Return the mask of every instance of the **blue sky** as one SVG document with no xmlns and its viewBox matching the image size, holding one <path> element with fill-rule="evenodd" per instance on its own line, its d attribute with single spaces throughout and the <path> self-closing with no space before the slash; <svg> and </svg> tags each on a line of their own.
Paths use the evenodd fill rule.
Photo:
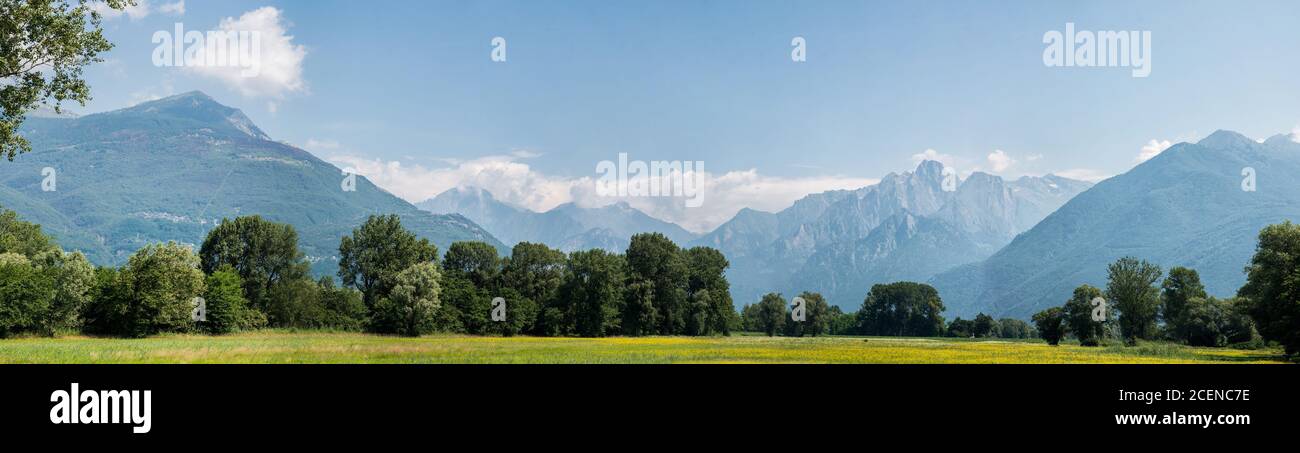
<svg viewBox="0 0 1300 453">
<path fill-rule="evenodd" d="M 1138 2 L 651 1 L 220 1 L 186 0 L 183 14 L 168 0 L 150 0 L 146 8 L 106 21 L 107 37 L 118 45 L 104 63 L 86 71 L 96 97 L 82 112 L 112 110 L 150 98 L 197 89 L 244 111 L 273 138 L 300 146 L 342 166 L 351 166 L 400 196 L 416 202 L 454 185 L 484 185 L 505 200 L 539 211 L 566 201 L 586 202 L 577 189 L 600 162 L 627 152 L 632 159 L 700 161 L 720 182 L 708 208 L 692 211 L 647 201 L 642 209 L 699 231 L 715 226 L 741 207 L 775 210 L 809 192 L 867 184 L 889 172 L 909 170 L 925 151 L 964 172 L 981 170 L 1009 177 L 1053 173 L 1096 178 L 1128 171 L 1146 145 L 1196 140 L 1220 128 L 1260 138 L 1293 130 L 1300 122 L 1298 5 L 1291 2 L 1144 1 Z M 152 35 L 181 21 L 188 30 L 207 30 L 265 7 L 273 7 L 287 46 L 303 53 L 288 75 L 251 88 L 210 74 L 152 65 Z M 1062 68 L 1043 65 L 1044 32 L 1063 29 L 1068 21 L 1081 30 L 1149 30 L 1152 36 L 1150 77 L 1133 78 L 1128 68 Z M 498 35 L 507 39 L 507 62 L 492 63 L 490 40 Z M 807 62 L 791 62 L 792 37 L 807 39 Z"/>
</svg>

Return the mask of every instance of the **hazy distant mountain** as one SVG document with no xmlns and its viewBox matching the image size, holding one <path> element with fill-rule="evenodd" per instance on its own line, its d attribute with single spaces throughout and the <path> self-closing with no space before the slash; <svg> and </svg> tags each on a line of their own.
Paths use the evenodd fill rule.
<svg viewBox="0 0 1300 453">
<path fill-rule="evenodd" d="M 552 211 L 566 214 L 589 230 L 594 229 L 607 230 L 616 237 L 621 237 L 626 242 L 633 234 L 648 232 L 660 232 L 681 246 L 693 240 L 698 236 L 675 224 L 654 218 L 632 207 L 623 201 L 598 208 L 581 208 L 571 203 L 556 207 Z"/>
<path fill-rule="evenodd" d="M 500 248 L 504 245 L 462 215 L 431 215 L 380 189 L 361 176 L 356 178 L 356 191 L 344 192 L 342 171 L 300 149 L 272 140 L 240 111 L 220 104 L 201 92 L 191 92 L 115 111 L 78 117 L 30 117 L 21 131 L 32 143 L 34 151 L 20 156 L 13 162 L 0 162 L 0 206 L 15 210 L 26 219 L 42 224 L 65 248 L 82 250 L 98 264 L 120 264 L 133 252 L 149 242 L 173 240 L 197 246 L 221 218 L 257 214 L 274 221 L 293 224 L 299 232 L 301 247 L 313 262 L 317 274 L 336 273 L 338 240 L 363 222 L 369 214 L 399 214 L 407 228 L 437 243 L 442 250 L 456 240 L 484 240 Z M 55 169 L 55 191 L 42 191 L 43 168 Z"/>
<path fill-rule="evenodd" d="M 900 281 L 924 281 L 938 273 L 992 254 L 998 245 L 980 240 L 973 234 L 940 218 L 918 216 L 905 210 L 890 217 L 861 239 L 824 245 L 815 252 L 791 278 L 787 286 L 791 292 L 806 289 L 820 292 L 830 300 L 848 308 L 860 303 L 873 284 Z"/>
<path fill-rule="evenodd" d="M 769 253 L 774 242 L 781 238 L 795 234 L 802 225 L 821 216 L 829 206 L 842 199 L 851 196 L 855 191 L 839 190 L 809 195 L 796 201 L 792 206 L 777 213 L 772 213 L 743 208 L 731 219 L 695 241 L 695 245 L 709 246 L 720 250 L 733 260 L 759 253 Z"/>
<path fill-rule="evenodd" d="M 1030 229 L 1038 222 L 1076 196 L 1091 187 L 1093 183 L 1071 179 L 1049 174 L 1041 177 L 1026 176 L 1007 183 L 1018 201 L 1015 222 L 1016 226 L 1023 231 Z"/>
<path fill-rule="evenodd" d="M 1245 282 L 1244 270 L 1254 250 L 1258 231 L 1268 224 L 1300 219 L 1300 145 L 1284 134 L 1260 143 L 1233 132 L 1219 131 L 1196 144 L 1180 143 L 1122 175 L 1108 179 L 1077 196 L 987 260 L 942 273 L 933 279 L 952 315 L 968 316 L 979 311 L 996 315 L 1026 318 L 1043 308 L 1062 304 L 1080 283 L 1104 287 L 1106 266 L 1120 257 L 1132 255 L 1160 265 L 1166 270 L 1173 265 L 1196 268 L 1211 295 L 1230 296 Z M 1242 191 L 1243 169 L 1249 167 L 1256 171 L 1257 192 Z"/>
<path fill-rule="evenodd" d="M 480 225 L 506 244 L 512 245 L 522 241 L 538 241 L 549 244 L 555 244 L 586 229 L 581 223 L 560 212 L 537 213 L 496 200 L 488 191 L 476 188 L 456 188 L 444 192 L 435 197 L 416 204 L 420 209 L 439 214 L 461 214 Z"/>
<path fill-rule="evenodd" d="M 695 243 L 721 247 L 732 262 L 731 279 L 734 299 L 740 303 L 755 302 L 763 293 L 777 291 L 792 294 L 805 290 L 822 292 L 830 302 L 849 309 L 859 305 L 872 284 L 904 280 L 926 280 L 937 273 L 987 257 L 1090 184 L 1054 176 L 1028 177 L 1009 183 L 996 176 L 980 173 L 971 174 L 952 191 L 943 191 L 943 165 L 937 162 L 923 161 L 914 172 L 886 175 L 878 184 L 855 190 L 817 194 L 811 203 L 816 209 L 808 209 L 807 199 L 797 202 L 798 216 L 786 211 L 775 214 L 742 211 L 735 219 Z M 780 217 L 798 219 L 786 222 L 783 231 L 775 226 Z"/>
<path fill-rule="evenodd" d="M 421 209 L 436 213 L 458 213 L 475 221 L 510 245 L 524 241 L 544 243 L 567 251 L 596 248 L 617 252 L 625 251 L 632 235 L 647 232 L 660 232 L 683 246 L 697 236 L 677 225 L 656 219 L 622 202 L 598 208 L 582 208 L 571 203 L 558 206 L 546 212 L 540 213 L 507 204 L 494 198 L 488 191 L 477 188 L 456 188 L 444 192 L 433 198 L 417 204 Z"/>
</svg>

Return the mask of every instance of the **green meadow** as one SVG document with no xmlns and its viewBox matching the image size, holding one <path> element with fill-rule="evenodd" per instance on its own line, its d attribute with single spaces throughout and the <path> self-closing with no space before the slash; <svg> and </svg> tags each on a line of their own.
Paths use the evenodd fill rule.
<svg viewBox="0 0 1300 453">
<path fill-rule="evenodd" d="M 1053 346 L 1031 340 L 980 340 L 944 338 L 844 337 L 766 337 L 762 336 L 558 338 L 437 335 L 412 338 L 353 333 L 269 330 L 220 336 L 172 334 L 139 339 L 100 338 L 77 336 L 51 338 L 35 337 L 0 340 L 0 363 L 248 363 L 271 364 L 298 363 L 357 363 L 574 364 L 760 363 L 766 364 L 1070 364 L 1287 363 L 1278 349 L 1242 350 L 1226 348 L 1200 348 L 1164 343 L 1144 343 L 1134 346 L 1084 347 L 1072 344 Z"/>
</svg>

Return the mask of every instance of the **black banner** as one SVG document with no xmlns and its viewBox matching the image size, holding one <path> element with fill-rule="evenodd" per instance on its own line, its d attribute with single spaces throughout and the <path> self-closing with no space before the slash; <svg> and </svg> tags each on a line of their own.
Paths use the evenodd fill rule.
<svg viewBox="0 0 1300 453">
<path fill-rule="evenodd" d="M 514 433 L 553 434 L 593 428 L 609 434 L 630 433 L 670 420 L 674 428 L 655 432 L 670 436 L 699 434 L 716 430 L 754 429 L 768 417 L 833 431 L 870 428 L 873 432 L 1056 432 L 1061 429 L 1205 436 L 1285 429 L 1296 422 L 1291 409 L 1300 401 L 1300 369 L 1294 366 L 1170 365 L 1088 365 L 646 366 L 205 365 L 13 365 L 0 367 L 0 382 L 7 394 L 0 422 L 5 437 L 150 442 L 167 439 L 201 440 L 218 434 L 221 439 L 263 438 L 327 440 L 371 438 L 400 430 L 425 436 L 480 436 L 483 440 Z M 73 385 L 80 400 L 72 405 Z M 117 424 L 108 415 L 118 412 Z"/>
</svg>

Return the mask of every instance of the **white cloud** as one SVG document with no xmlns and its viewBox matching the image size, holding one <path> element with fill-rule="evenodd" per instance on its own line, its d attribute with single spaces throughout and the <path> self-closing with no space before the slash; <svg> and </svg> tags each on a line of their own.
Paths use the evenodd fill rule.
<svg viewBox="0 0 1300 453">
<path fill-rule="evenodd" d="M 1092 169 L 1077 168 L 1053 172 L 1055 174 L 1067 178 L 1092 182 L 1099 182 L 1112 176 Z"/>
<path fill-rule="evenodd" d="M 529 150 L 520 149 L 510 152 L 511 156 L 522 159 L 527 159 L 534 158 L 542 156 L 542 153 L 537 152 Z"/>
<path fill-rule="evenodd" d="M 702 173 L 703 206 L 695 208 L 685 208 L 684 198 L 660 197 L 605 197 L 597 194 L 595 166 L 590 177 L 562 177 L 544 174 L 519 161 L 517 155 L 491 156 L 457 162 L 448 167 L 434 168 L 356 156 L 344 155 L 326 159 L 345 169 L 364 176 L 377 185 L 408 201 L 419 202 L 456 187 L 477 187 L 489 191 L 499 200 L 540 212 L 571 202 L 584 207 L 598 207 L 623 201 L 653 217 L 680 225 L 689 230 L 699 232 L 709 231 L 734 216 L 743 207 L 767 211 L 779 211 L 805 195 L 829 190 L 858 188 L 876 183 L 875 179 L 832 176 L 801 178 L 785 178 L 760 175 L 756 170 L 734 171 L 716 175 L 706 171 Z M 694 177 L 689 171 L 685 177 Z"/>
<path fill-rule="evenodd" d="M 940 153 L 933 149 L 927 149 L 920 153 L 912 155 L 911 158 L 914 164 L 919 164 L 924 161 L 928 160 L 940 162 L 946 166 L 956 166 L 959 159 L 954 155 Z"/>
<path fill-rule="evenodd" d="M 959 156 L 937 152 L 933 149 L 926 149 L 925 151 L 912 155 L 911 159 L 914 166 L 918 165 L 922 162 L 927 160 L 940 162 L 946 167 L 951 168 L 956 171 L 963 177 L 967 176 L 976 171 L 982 171 L 982 166 L 968 159 Z"/>
<path fill-rule="evenodd" d="M 1153 139 L 1141 148 L 1141 150 L 1135 160 L 1135 162 L 1141 163 L 1151 159 L 1170 147 L 1173 144 L 1167 140 L 1161 141 Z"/>
<path fill-rule="evenodd" d="M 314 138 L 309 138 L 302 146 L 303 149 L 317 153 L 325 151 L 332 151 L 341 148 L 341 145 L 338 141 L 329 139 L 323 139 L 319 140 Z"/>
<path fill-rule="evenodd" d="M 89 8 L 98 13 L 106 20 L 111 20 L 116 19 L 125 15 L 131 20 L 136 20 L 146 18 L 150 13 L 149 0 L 137 0 L 135 5 L 128 5 L 121 10 L 114 9 L 110 7 L 104 1 L 94 1 L 89 3 Z"/>
<path fill-rule="evenodd" d="M 1291 132 L 1291 138 L 1293 142 L 1300 143 L 1300 125 L 1297 125 Z"/>
<path fill-rule="evenodd" d="M 177 15 L 177 16 L 185 14 L 185 0 L 180 0 L 173 3 L 164 3 L 158 6 L 157 11 L 164 14 Z"/>
<path fill-rule="evenodd" d="M 1034 162 L 1039 160 L 1043 158 L 1043 154 L 1034 154 L 1026 157 L 1027 162 Z"/>
<path fill-rule="evenodd" d="M 993 172 L 1001 173 L 1014 165 L 1017 161 L 1009 156 L 1004 151 L 999 149 L 987 155 L 986 159 L 990 165 Z"/>
<path fill-rule="evenodd" d="M 594 181 L 590 178 L 568 179 L 548 176 L 532 170 L 529 165 L 515 161 L 512 156 L 488 156 L 461 162 L 450 167 L 432 168 L 417 164 L 405 164 L 400 161 L 389 161 L 348 155 L 330 157 L 326 159 L 347 170 L 365 176 L 377 185 L 402 198 L 412 202 L 417 202 L 431 198 L 444 191 L 457 187 L 478 187 L 487 190 L 499 199 L 538 211 L 543 211 L 574 200 L 572 193 L 576 185 L 591 185 L 594 194 Z"/>
<path fill-rule="evenodd" d="M 273 7 L 263 7 L 243 13 L 239 18 L 227 17 L 220 22 L 217 29 L 228 32 L 251 32 L 257 35 L 260 42 L 256 70 L 250 72 L 248 68 L 232 65 L 205 65 L 185 66 L 186 70 L 199 75 L 218 79 L 247 97 L 266 98 L 268 111 L 275 112 L 279 103 L 289 94 L 308 92 L 308 87 L 303 75 L 303 62 L 307 54 L 306 48 L 293 42 L 294 37 L 287 34 L 288 23 L 284 19 L 281 11 Z"/>
<path fill-rule="evenodd" d="M 145 102 L 161 99 L 176 94 L 172 80 L 170 76 L 164 76 L 162 81 L 158 87 L 154 88 L 147 88 L 137 91 L 131 93 L 131 104 L 134 105 Z"/>
</svg>

